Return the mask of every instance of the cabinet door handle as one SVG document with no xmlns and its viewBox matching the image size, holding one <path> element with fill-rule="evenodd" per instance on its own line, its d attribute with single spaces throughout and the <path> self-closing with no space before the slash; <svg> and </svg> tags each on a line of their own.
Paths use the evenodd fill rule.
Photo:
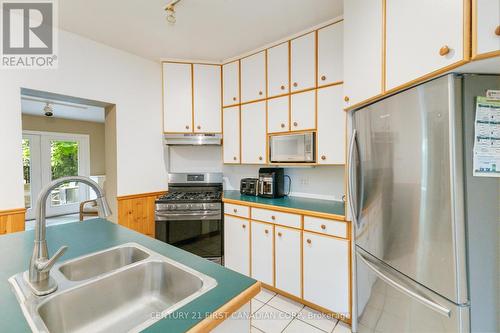
<svg viewBox="0 0 500 333">
<path fill-rule="evenodd" d="M 233 101 L 237 101 L 237 98 L 235 97 L 233 97 Z"/>
<path fill-rule="evenodd" d="M 293 123 L 294 127 L 297 127 L 299 125 L 297 124 L 299 123 L 295 122 Z"/>
<path fill-rule="evenodd" d="M 268 234 L 269 232 L 270 231 L 266 229 L 265 232 L 265 234 Z"/>
<path fill-rule="evenodd" d="M 495 30 L 495 34 L 498 36 L 500 36 L 500 25 L 498 26 L 497 26 Z"/>
<path fill-rule="evenodd" d="M 232 210 L 234 211 L 232 212 L 237 213 L 238 212 L 236 208 Z"/>
<path fill-rule="evenodd" d="M 199 126 L 198 124 L 197 129 L 200 130 L 201 128 L 200 124 Z"/>
<path fill-rule="evenodd" d="M 258 94 L 260 95 L 263 95 L 263 92 L 261 91 L 260 90 Z"/>
<path fill-rule="evenodd" d="M 326 76 L 324 74 L 322 77 L 321 75 L 321 80 L 324 81 L 326 80 Z"/>
<path fill-rule="evenodd" d="M 322 155 L 321 158 L 322 160 L 326 160 L 326 156 L 324 155 Z"/>
<path fill-rule="evenodd" d="M 283 123 L 281 123 L 281 128 L 285 128 L 285 124 Z"/>
<path fill-rule="evenodd" d="M 306 240 L 308 244 L 311 244 L 312 243 L 311 239 L 308 239 Z"/>
<path fill-rule="evenodd" d="M 442 57 L 443 56 L 447 55 L 450 51 L 449 47 L 446 45 L 444 45 L 444 46 L 440 48 L 439 53 Z"/>
<path fill-rule="evenodd" d="M 263 157 L 261 156 L 259 156 L 259 160 L 262 161 L 263 159 Z"/>
<path fill-rule="evenodd" d="M 297 87 L 298 85 L 297 81 L 296 83 L 295 81 L 293 84 L 294 87 Z"/>
<path fill-rule="evenodd" d="M 185 129 L 189 129 L 189 125 L 187 125 L 186 124 Z"/>
<path fill-rule="evenodd" d="M 278 232 L 278 237 L 281 237 L 282 235 L 282 233 L 280 232 Z"/>
<path fill-rule="evenodd" d="M 242 228 L 245 229 L 246 227 L 245 223 L 244 225 L 243 223 Z"/>
<path fill-rule="evenodd" d="M 321 229 L 325 230 L 326 229 L 326 225 L 322 224 L 321 227 Z"/>
<path fill-rule="evenodd" d="M 345 102 L 349 102 L 349 100 L 350 100 L 348 96 L 345 96 L 344 99 Z"/>
<path fill-rule="evenodd" d="M 276 218 L 274 215 L 272 216 L 271 217 L 272 220 L 276 220 Z"/>
<path fill-rule="evenodd" d="M 282 84 L 280 88 L 282 89 L 280 90 L 285 90 L 285 86 L 283 85 Z"/>
<path fill-rule="evenodd" d="M 237 158 L 236 155 L 235 157 L 234 155 L 233 160 L 235 160 L 236 162 Z"/>
</svg>

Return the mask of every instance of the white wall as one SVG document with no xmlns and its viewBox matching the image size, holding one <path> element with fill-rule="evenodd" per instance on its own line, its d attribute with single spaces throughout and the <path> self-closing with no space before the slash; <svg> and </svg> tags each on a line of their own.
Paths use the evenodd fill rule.
<svg viewBox="0 0 500 333">
<path fill-rule="evenodd" d="M 257 177 L 260 166 L 252 165 L 223 165 L 221 147 L 207 146 L 198 147 L 186 146 L 176 146 L 170 148 L 170 158 L 166 158 L 165 162 L 170 168 L 171 172 L 224 172 L 224 188 L 230 190 L 239 190 L 240 180 L 246 177 Z M 345 192 L 344 173 L 344 167 L 340 166 L 319 166 L 317 167 L 305 167 L 285 168 L 285 174 L 289 175 L 292 181 L 291 195 L 311 197 L 321 199 L 341 200 L 342 196 Z"/>
<path fill-rule="evenodd" d="M 24 206 L 21 152 L 21 111 L 20 88 L 28 88 L 116 104 L 117 158 L 117 195 L 123 195 L 164 190 L 167 182 L 162 147 L 161 69 L 160 64 L 136 56 L 95 42 L 71 33 L 61 31 L 59 35 L 59 68 L 54 70 L 0 70 L 0 210 L 5 209 L 20 208 Z"/>
</svg>

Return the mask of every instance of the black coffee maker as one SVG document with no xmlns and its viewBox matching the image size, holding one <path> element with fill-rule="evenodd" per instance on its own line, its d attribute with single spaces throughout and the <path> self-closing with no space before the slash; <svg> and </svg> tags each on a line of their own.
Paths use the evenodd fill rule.
<svg viewBox="0 0 500 333">
<path fill-rule="evenodd" d="M 277 198 L 285 196 L 284 186 L 284 179 L 285 177 L 283 168 L 259 168 L 259 177 L 258 196 L 268 198 Z"/>
</svg>

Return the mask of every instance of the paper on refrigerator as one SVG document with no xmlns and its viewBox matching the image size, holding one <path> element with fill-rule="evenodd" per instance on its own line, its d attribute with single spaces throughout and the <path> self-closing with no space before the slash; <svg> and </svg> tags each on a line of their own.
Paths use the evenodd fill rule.
<svg viewBox="0 0 500 333">
<path fill-rule="evenodd" d="M 474 154 L 473 166 L 474 172 L 474 176 L 500 177 L 500 100 L 494 100 L 483 97 L 477 97 L 476 104 L 475 131 Z"/>
</svg>

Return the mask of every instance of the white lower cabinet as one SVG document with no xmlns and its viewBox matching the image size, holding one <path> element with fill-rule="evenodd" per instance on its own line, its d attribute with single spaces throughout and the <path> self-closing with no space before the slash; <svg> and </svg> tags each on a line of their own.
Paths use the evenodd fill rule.
<svg viewBox="0 0 500 333">
<path fill-rule="evenodd" d="M 301 243 L 301 231 L 287 228 L 275 226 L 275 287 L 297 297 L 301 298 L 301 255 L 300 251 Z"/>
<path fill-rule="evenodd" d="M 303 232 L 303 296 L 305 300 L 337 313 L 348 315 L 349 311 L 349 241 L 311 233 Z"/>
<path fill-rule="evenodd" d="M 249 275 L 250 261 L 250 252 L 249 248 L 250 244 L 250 240 L 249 221 L 245 219 L 225 215 L 224 220 L 224 243 L 225 255 L 224 259 L 226 267 L 245 275 Z"/>
<path fill-rule="evenodd" d="M 251 277 L 269 285 L 273 285 L 273 230 L 274 229 L 273 225 L 259 222 L 251 221 Z"/>
</svg>

